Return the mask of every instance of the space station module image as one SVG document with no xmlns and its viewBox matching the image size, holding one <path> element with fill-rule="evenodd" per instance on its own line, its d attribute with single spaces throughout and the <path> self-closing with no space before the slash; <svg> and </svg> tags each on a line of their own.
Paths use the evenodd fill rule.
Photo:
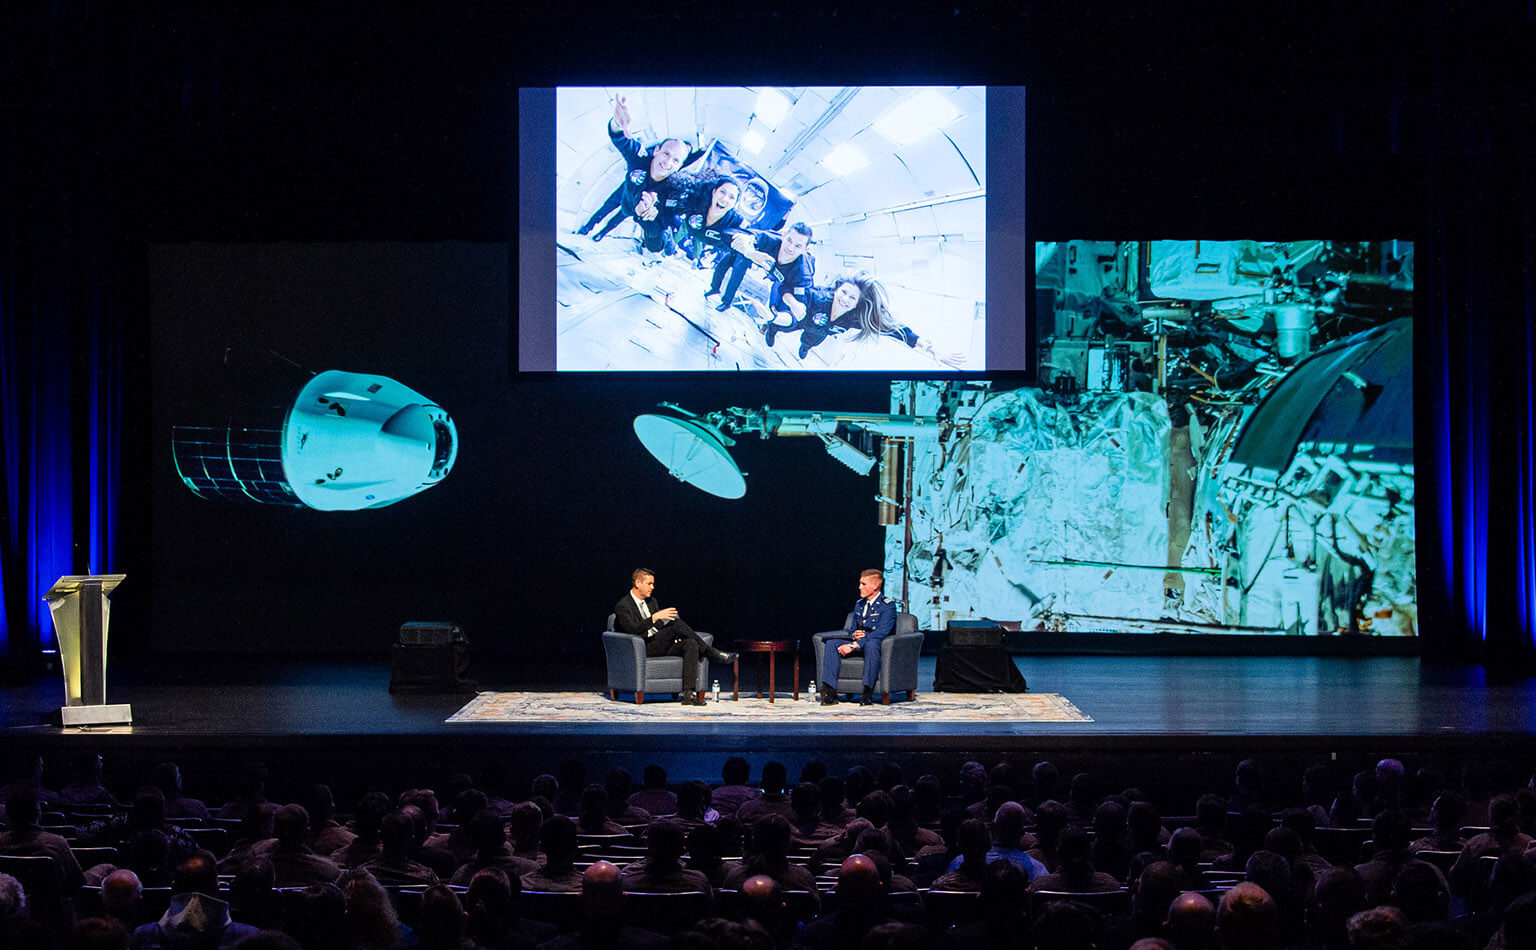
<svg viewBox="0 0 1536 950">
<path fill-rule="evenodd" d="M 457 431 L 450 414 L 421 394 L 387 376 L 332 370 L 313 375 L 286 404 L 259 407 L 239 406 L 224 425 L 175 425 L 171 445 L 177 472 L 187 488 L 200 497 L 307 508 L 322 511 L 360 510 L 388 506 L 441 483 L 452 468 L 458 453 Z"/>
<path fill-rule="evenodd" d="M 1027 631 L 1414 636 L 1417 627 L 1412 420 L 1412 245 L 1405 242 L 1081 242 L 1036 245 L 1041 387 L 998 391 L 985 382 L 893 382 L 891 410 L 949 419 L 951 437 L 904 447 L 902 520 L 887 527 L 886 570 L 897 577 L 910 610 L 937 627 L 961 617 L 1016 621 Z"/>
<path fill-rule="evenodd" d="M 983 87 L 870 87 L 572 87 L 556 89 L 555 152 L 556 365 L 559 370 L 928 370 L 985 369 L 987 88 Z M 860 277 L 856 303 L 833 298 Z"/>
</svg>

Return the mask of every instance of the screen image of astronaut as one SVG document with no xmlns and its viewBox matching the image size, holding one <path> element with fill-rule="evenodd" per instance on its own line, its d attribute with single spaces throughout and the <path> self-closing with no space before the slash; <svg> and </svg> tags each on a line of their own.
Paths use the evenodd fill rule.
<svg viewBox="0 0 1536 950">
<path fill-rule="evenodd" d="M 986 369 L 986 187 L 987 99 L 985 87 L 612 87 L 559 87 L 555 89 L 556 368 L 560 370 L 794 370 L 937 371 Z"/>
<path fill-rule="evenodd" d="M 892 383 L 893 415 L 946 420 L 952 431 L 907 442 L 897 472 L 882 472 L 882 484 L 905 488 L 900 513 L 885 520 L 887 590 L 898 590 L 925 627 L 973 617 L 1018 622 L 1022 631 L 1213 634 L 1327 637 L 1411 637 L 1417 630 L 1413 424 L 1413 244 L 1405 241 L 1073 241 L 1035 243 L 1040 370 L 1038 387 L 1004 389 L 993 383 L 937 380 Z"/>
</svg>

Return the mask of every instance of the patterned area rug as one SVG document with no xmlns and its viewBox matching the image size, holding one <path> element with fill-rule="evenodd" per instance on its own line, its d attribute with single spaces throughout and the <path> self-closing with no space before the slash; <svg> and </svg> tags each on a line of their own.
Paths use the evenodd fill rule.
<svg viewBox="0 0 1536 950">
<path fill-rule="evenodd" d="M 991 694 L 919 693 L 914 701 L 864 707 L 846 701 L 830 708 L 782 694 L 772 703 L 745 693 L 738 702 L 726 697 L 701 707 L 691 707 L 659 697 L 637 706 L 628 695 L 616 701 L 594 692 L 482 692 L 445 721 L 450 722 L 508 723 L 523 722 L 615 723 L 620 722 L 702 722 L 745 719 L 784 722 L 841 721 L 871 723 L 882 722 L 998 722 L 1074 723 L 1094 721 L 1061 695 L 1052 693 Z"/>
</svg>

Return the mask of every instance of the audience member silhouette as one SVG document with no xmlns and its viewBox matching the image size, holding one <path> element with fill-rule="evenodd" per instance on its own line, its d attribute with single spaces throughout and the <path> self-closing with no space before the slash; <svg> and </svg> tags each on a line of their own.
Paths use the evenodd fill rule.
<svg viewBox="0 0 1536 950">
<path fill-rule="evenodd" d="M 587 785 L 585 764 L 579 759 L 572 757 L 563 760 L 559 765 L 557 779 L 557 789 L 551 800 L 556 812 L 574 818 L 579 814 L 582 796 Z"/>
<path fill-rule="evenodd" d="M 359 869 L 344 871 L 337 884 L 345 900 L 345 950 L 394 950 L 404 944 L 407 934 L 385 889 L 369 872 Z"/>
<path fill-rule="evenodd" d="M 509 875 L 499 868 L 489 867 L 476 872 L 470 880 L 463 902 L 466 914 L 467 935 L 476 947 L 485 950 L 522 950 L 554 937 L 558 931 L 552 924 L 522 919 L 517 908 L 522 888 L 517 877 Z"/>
<path fill-rule="evenodd" d="M 631 775 L 626 769 L 615 767 L 606 774 L 604 784 L 608 802 L 608 817 L 619 825 L 627 827 L 647 824 L 652 818 L 651 814 L 643 809 L 630 804 L 628 800 L 633 792 Z"/>
<path fill-rule="evenodd" d="M 231 920 L 229 904 L 215 896 L 219 893 L 217 863 L 210 852 L 199 851 L 178 865 L 170 905 L 158 921 L 142 925 L 134 931 L 130 944 L 137 950 L 183 948 L 230 947 L 256 932 L 257 928 Z"/>
<path fill-rule="evenodd" d="M 667 772 L 662 766 L 653 763 L 646 765 L 642 773 L 642 787 L 630 795 L 627 801 L 628 805 L 642 810 L 655 817 L 675 815 L 677 804 L 676 794 L 669 789 Z"/>
<path fill-rule="evenodd" d="M 1451 868 L 1448 876 L 1454 894 L 1469 895 L 1480 857 L 1506 854 L 1521 854 L 1532 846 L 1532 838 L 1518 830 L 1518 801 L 1512 794 L 1501 794 L 1490 799 L 1488 807 L 1489 830 L 1478 834 L 1469 839 Z"/>
<path fill-rule="evenodd" d="M 326 950 L 346 946 L 347 904 L 340 888 L 332 883 L 308 885 L 286 902 L 285 930 L 293 936 L 304 950 Z"/>
<path fill-rule="evenodd" d="M 731 756 L 723 765 L 721 774 L 722 783 L 712 791 L 711 804 L 722 817 L 734 816 L 741 805 L 760 796 L 762 791 L 750 785 L 750 766 L 746 759 L 740 756 Z"/>
<path fill-rule="evenodd" d="M 507 831 L 513 854 L 518 857 L 538 862 L 542 860 L 541 837 L 541 828 L 545 818 L 536 806 L 527 802 L 517 804 L 512 810 L 511 816 L 507 823 Z"/>
<path fill-rule="evenodd" d="M 1346 923 L 1351 950 L 1397 950 L 1406 934 L 1407 922 L 1400 909 L 1390 906 L 1376 906 L 1356 914 Z"/>
<path fill-rule="evenodd" d="M 102 784 L 103 762 L 101 755 L 94 751 L 84 751 L 75 756 L 75 780 L 59 790 L 60 806 L 118 806 L 118 799 Z"/>
<path fill-rule="evenodd" d="M 956 833 L 956 838 L 959 856 L 952 868 L 933 880 L 931 889 L 945 891 L 980 891 L 988 866 L 988 852 L 992 845 L 991 837 L 984 823 L 978 819 L 969 818 L 960 823 Z"/>
<path fill-rule="evenodd" d="M 71 950 L 129 950 L 130 930 L 120 921 L 106 917 L 91 917 L 79 921 L 69 934 L 68 943 Z"/>
<path fill-rule="evenodd" d="M 1397 873 L 1388 902 L 1402 910 L 1410 924 L 1427 923 L 1446 923 L 1450 921 L 1451 898 L 1450 889 L 1445 877 L 1437 867 L 1425 861 L 1414 860 L 1405 864 Z"/>
<path fill-rule="evenodd" d="M 1057 901 L 1047 904 L 1037 917 L 1035 928 L 1035 950 L 1094 950 L 1098 936 L 1098 918 L 1091 910 L 1080 904 L 1070 901 Z"/>
<path fill-rule="evenodd" d="M 839 830 L 855 817 L 852 809 L 848 808 L 846 802 L 847 796 L 846 783 L 842 778 L 835 776 L 827 776 L 816 783 L 821 801 L 822 821 Z"/>
<path fill-rule="evenodd" d="M 657 819 L 646 830 L 646 854 L 644 858 L 625 867 L 621 874 L 621 883 L 626 892 L 666 893 L 693 892 L 713 893 L 713 889 L 703 874 L 683 866 L 682 859 L 686 851 L 686 832 L 684 826 L 675 819 Z"/>
<path fill-rule="evenodd" d="M 337 822 L 334 798 L 330 786 L 323 784 L 314 784 L 309 787 L 303 803 L 309 818 L 310 826 L 307 844 L 314 853 L 327 856 L 347 847 L 357 836 Z"/>
<path fill-rule="evenodd" d="M 378 855 L 359 866 L 368 872 L 381 884 L 403 886 L 440 884 L 440 879 L 431 868 L 413 859 L 411 851 L 415 838 L 415 823 L 407 809 L 396 809 L 385 816 L 380 825 L 379 834 L 380 849 Z"/>
<path fill-rule="evenodd" d="M 1307 913 L 1307 924 L 1310 946 L 1325 950 L 1347 950 L 1349 943 L 1347 925 L 1350 918 L 1366 908 L 1365 882 L 1353 868 L 1335 868 L 1324 872 L 1317 880 Z"/>
<path fill-rule="evenodd" d="M 579 834 L 595 835 L 629 836 L 629 830 L 609 817 L 608 793 L 602 785 L 592 784 L 587 786 L 582 790 L 576 815 Z"/>
<path fill-rule="evenodd" d="M 467 942 L 467 915 L 457 894 L 445 885 L 430 886 L 422 895 L 418 925 L 415 929 L 418 947 L 422 950 L 473 950 L 473 945 Z"/>
<path fill-rule="evenodd" d="M 311 884 L 334 883 L 341 874 L 341 868 L 326 856 L 317 854 L 308 845 L 310 826 L 308 812 L 299 804 L 288 804 L 279 809 L 274 818 L 273 827 L 276 844 L 270 854 L 274 875 L 274 882 L 276 887 L 303 887 Z"/>
<path fill-rule="evenodd" d="M 736 813 L 738 820 L 749 824 L 763 815 L 772 813 L 781 815 L 791 822 L 795 819 L 793 807 L 786 792 L 787 770 L 783 762 L 769 761 L 762 769 L 760 779 L 762 794 L 738 806 Z"/>
<path fill-rule="evenodd" d="M 1250 882 L 1241 882 L 1224 892 L 1217 907 L 1216 931 L 1220 946 L 1225 950 L 1269 950 L 1279 945 L 1278 909 L 1272 897 L 1261 887 Z"/>
<path fill-rule="evenodd" d="M 1376 815 L 1372 824 L 1372 837 L 1374 852 L 1369 860 L 1355 866 L 1366 886 L 1367 905 L 1378 905 L 1389 899 L 1393 882 L 1401 868 L 1415 857 L 1408 847 L 1411 836 L 1411 828 L 1402 814 L 1394 809 L 1386 809 Z"/>
<path fill-rule="evenodd" d="M 0 854 L 11 856 L 45 856 L 51 859 L 58 870 L 65 894 L 71 894 L 85 883 L 84 874 L 66 839 L 57 834 L 43 830 L 40 824 L 41 810 L 34 787 L 24 784 L 12 784 L 5 801 L 10 827 L 0 834 Z"/>
<path fill-rule="evenodd" d="M 397 799 L 397 806 L 409 814 L 413 822 L 414 834 L 410 852 L 412 859 L 431 868 L 442 879 L 450 877 L 460 863 L 452 851 L 432 844 L 431 839 L 436 836 L 440 808 L 435 794 L 430 788 L 407 789 Z"/>
<path fill-rule="evenodd" d="M 1058 839 L 1058 865 L 1056 871 L 1032 878 L 1029 885 L 1029 891 L 1070 892 L 1101 892 L 1119 890 L 1122 883 L 1111 875 L 1096 869 L 1091 859 L 1091 839 L 1087 832 L 1078 826 L 1073 825 L 1063 830 Z"/>
<path fill-rule="evenodd" d="M 572 820 L 563 816 L 555 816 L 542 823 L 539 834 L 540 848 L 544 856 L 543 863 L 534 871 L 526 873 L 522 879 L 523 888 L 530 891 L 561 892 L 580 892 L 582 888 L 582 872 L 573 866 L 578 850 L 577 827 Z"/>
<path fill-rule="evenodd" d="M 677 791 L 677 800 L 676 813 L 672 819 L 682 825 L 686 832 L 705 824 L 712 823 L 720 817 L 711 807 L 711 788 L 703 781 L 692 781 L 680 785 Z"/>
<path fill-rule="evenodd" d="M 219 809 L 219 817 L 227 819 L 243 819 L 252 808 L 269 805 L 265 795 L 265 787 L 269 774 L 266 764 L 259 762 L 247 763 L 240 771 L 236 795 Z"/>
<path fill-rule="evenodd" d="M 834 910 L 820 916 L 806 927 L 803 933 L 803 943 L 812 950 L 840 950 L 860 944 L 865 933 L 890 919 L 886 907 L 886 895 L 876 863 L 869 856 L 854 854 L 845 859 L 839 867 L 835 891 L 836 901 Z"/>
<path fill-rule="evenodd" d="M 183 791 L 183 780 L 182 771 L 176 762 L 162 762 L 151 771 L 148 782 L 161 791 L 165 803 L 164 812 L 168 820 L 193 819 L 203 822 L 210 821 L 211 815 L 203 800 L 186 796 Z"/>
<path fill-rule="evenodd" d="M 353 833 L 353 840 L 340 850 L 332 853 L 329 857 L 344 869 L 359 867 L 375 858 L 380 850 L 380 829 L 384 818 L 391 810 L 390 798 L 382 792 L 373 791 L 364 795 L 356 804 L 349 830 Z"/>
<path fill-rule="evenodd" d="M 1185 892 L 1176 897 L 1169 905 L 1166 922 L 1166 934 L 1179 950 L 1209 950 L 1216 945 L 1216 931 L 1217 909 L 1207 897 L 1197 892 Z"/>
<path fill-rule="evenodd" d="M 450 884 L 467 886 L 480 871 L 490 868 L 498 869 L 511 878 L 520 880 L 523 875 L 537 871 L 539 866 L 536 861 L 514 855 L 506 837 L 506 829 L 500 817 L 486 807 L 464 826 L 475 850 L 472 856 L 456 868 L 451 876 Z"/>
<path fill-rule="evenodd" d="M 735 824 L 734 819 L 726 819 L 714 825 L 701 824 L 688 831 L 686 838 L 686 868 L 702 873 L 713 889 L 723 887 L 727 871 L 725 856 L 727 851 L 726 834 L 734 834 Z M 738 844 L 732 851 L 739 852 L 741 848 Z M 735 838 L 739 843 L 739 834 Z"/>
<path fill-rule="evenodd" d="M 562 935 L 540 945 L 542 950 L 613 950 L 617 948 L 633 948 L 637 950 L 667 947 L 670 942 L 665 936 L 625 923 L 625 897 L 619 868 L 610 862 L 600 860 L 592 864 L 583 874 L 579 890 L 582 896 L 582 914 L 577 932 Z"/>
</svg>

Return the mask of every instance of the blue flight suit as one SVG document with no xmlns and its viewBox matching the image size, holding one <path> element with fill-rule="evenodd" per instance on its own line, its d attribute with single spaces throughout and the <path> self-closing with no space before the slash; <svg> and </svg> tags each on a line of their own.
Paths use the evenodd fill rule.
<svg viewBox="0 0 1536 950">
<path fill-rule="evenodd" d="M 638 140 L 614 129 L 609 122 L 607 129 L 611 142 L 626 162 L 626 175 L 616 191 L 619 197 L 618 212 L 597 234 L 595 239 L 601 239 L 626 219 L 633 218 L 636 205 L 644 192 L 651 191 L 657 194 L 657 216 L 650 221 L 634 218 L 642 233 L 641 245 L 652 252 L 663 250 L 664 233 L 674 228 L 685 194 L 675 174 L 662 181 L 654 181 L 650 176 L 652 149 L 643 149 Z M 584 234 L 609 207 L 614 197 L 611 193 L 602 207 L 580 230 Z M 695 149 L 688 154 L 679 167 L 680 171 L 703 155 L 703 150 Z"/>
<path fill-rule="evenodd" d="M 769 311 L 787 311 L 782 301 L 783 294 L 787 292 L 801 299 L 814 280 L 814 259 L 808 249 L 790 264 L 778 264 L 777 258 L 782 242 L 782 237 L 766 233 L 757 235 L 754 241 L 755 249 L 776 258 L 767 273 L 771 285 L 768 297 Z M 724 282 L 723 306 L 730 306 L 752 261 L 743 255 L 733 252 L 722 254 L 716 264 L 710 293 L 719 292 Z"/>
<path fill-rule="evenodd" d="M 897 613 L 895 602 L 882 594 L 871 600 L 860 598 L 855 604 L 851 617 L 844 627 L 845 636 L 826 638 L 822 674 L 822 684 L 835 691 L 842 658 L 837 649 L 842 643 L 851 642 L 864 654 L 863 688 L 872 689 L 878 680 L 884 639 L 894 631 Z M 854 640 L 852 633 L 862 629 L 866 634 L 861 640 Z"/>
<path fill-rule="evenodd" d="M 625 186 L 621 182 L 603 203 L 575 233 L 582 235 L 586 235 L 604 219 L 609 215 L 619 210 Z M 622 220 L 623 215 L 616 215 L 600 232 L 600 237 L 605 235 Z"/>
<path fill-rule="evenodd" d="M 744 233 L 741 215 L 735 208 L 730 209 L 712 225 L 705 224 L 712 197 L 712 189 L 701 188 L 686 198 L 681 220 L 693 242 L 692 260 L 698 262 L 707 246 L 715 248 L 721 258 L 735 253 L 730 246 L 735 234 Z"/>
</svg>

